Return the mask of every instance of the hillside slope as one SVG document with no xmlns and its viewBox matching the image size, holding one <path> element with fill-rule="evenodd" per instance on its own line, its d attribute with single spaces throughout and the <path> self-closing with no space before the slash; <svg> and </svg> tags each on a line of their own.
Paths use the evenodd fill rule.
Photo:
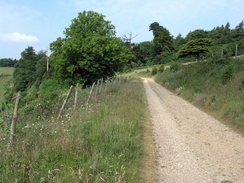
<svg viewBox="0 0 244 183">
<path fill-rule="evenodd" d="M 188 65 L 181 65 L 176 63 L 172 64 L 170 69 L 166 69 L 163 73 L 157 74 L 155 77 L 155 81 L 164 86 L 168 89 L 176 93 L 180 96 L 189 101 L 198 107 L 239 131 L 243 133 L 244 131 L 244 61 L 243 57 L 236 59 L 232 58 L 226 59 L 217 59 L 209 60 L 206 62 L 201 62 Z"/>
</svg>

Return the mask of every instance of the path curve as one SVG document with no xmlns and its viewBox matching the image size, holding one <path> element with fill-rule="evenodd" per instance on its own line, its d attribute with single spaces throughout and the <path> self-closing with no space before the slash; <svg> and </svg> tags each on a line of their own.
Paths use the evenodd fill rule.
<svg viewBox="0 0 244 183">
<path fill-rule="evenodd" d="M 150 79 L 144 79 L 144 85 L 148 101 L 155 137 L 155 142 L 159 157 L 158 162 L 159 182 L 170 183 L 240 183 L 244 183 L 244 137 L 218 121 L 164 88 Z"/>
</svg>

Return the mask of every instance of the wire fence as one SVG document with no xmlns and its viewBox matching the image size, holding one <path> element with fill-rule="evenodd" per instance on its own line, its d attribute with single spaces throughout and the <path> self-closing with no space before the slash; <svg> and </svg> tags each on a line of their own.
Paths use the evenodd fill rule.
<svg viewBox="0 0 244 183">
<path fill-rule="evenodd" d="M 92 84 L 92 86 L 86 88 L 82 88 L 78 83 L 76 86 L 71 86 L 67 94 L 60 93 L 58 100 L 53 106 L 50 106 L 50 112 L 48 113 L 52 115 L 47 115 L 40 109 L 37 119 L 40 118 L 44 119 L 47 118 L 54 118 L 59 121 L 65 114 L 71 112 L 76 109 L 81 109 L 80 113 L 81 112 L 86 112 L 93 103 L 99 101 L 99 97 L 103 94 L 111 91 L 120 85 L 129 78 L 123 77 L 116 77 L 114 78 L 110 78 L 104 81 L 103 79 L 98 80 Z M 4 141 L 9 139 L 9 144 L 11 144 L 17 136 L 16 135 L 16 123 L 18 123 L 20 129 L 24 127 L 28 123 L 35 123 L 36 118 L 23 111 L 18 113 L 18 105 L 21 98 L 21 93 L 19 92 L 16 97 L 16 101 L 14 109 L 10 109 L 6 107 L 4 111 L 1 112 L 0 117 L 0 132 L 0 142 Z M 9 133 L 9 138 L 5 135 Z M 28 106 L 28 104 L 25 105 Z"/>
</svg>

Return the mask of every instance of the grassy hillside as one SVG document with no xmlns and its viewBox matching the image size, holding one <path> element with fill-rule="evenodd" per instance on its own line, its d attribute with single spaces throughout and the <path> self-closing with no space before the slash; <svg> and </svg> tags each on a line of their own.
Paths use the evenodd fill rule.
<svg viewBox="0 0 244 183">
<path fill-rule="evenodd" d="M 156 75 L 155 79 L 156 81 L 170 90 L 177 93 L 180 96 L 191 102 L 197 106 L 208 112 L 217 118 L 241 132 L 244 133 L 244 57 L 240 57 L 236 59 L 232 58 L 226 59 L 213 59 L 206 62 L 202 62 L 193 64 L 186 65 L 182 65 L 175 63 L 172 65 L 170 69 L 166 69 L 163 73 Z"/>
<path fill-rule="evenodd" d="M 62 104 L 62 100 L 53 107 L 50 106 L 48 110 L 53 112 L 51 116 L 47 117 L 41 107 L 37 105 L 40 109 L 33 112 L 24 113 L 24 110 L 20 110 L 19 119 L 17 127 L 17 137 L 11 147 L 7 152 L 6 148 L 9 141 L 0 141 L 0 151 L 3 158 L 0 162 L 0 182 L 88 182 L 154 182 L 155 172 L 155 157 L 153 148 L 149 148 L 153 143 L 153 137 L 150 131 L 150 123 L 146 100 L 143 88 L 143 84 L 138 80 L 130 80 L 110 89 L 106 85 L 107 91 L 92 98 L 87 109 L 86 106 L 87 95 L 88 91 L 84 90 L 79 95 L 79 97 L 77 109 L 71 111 L 73 98 L 71 97 L 62 118 L 57 121 L 55 112 Z"/>
<path fill-rule="evenodd" d="M 3 101 L 3 96 L 5 92 L 6 86 L 7 85 L 8 85 L 12 78 L 12 76 L 14 69 L 13 67 L 0 67 L 0 102 Z"/>
</svg>

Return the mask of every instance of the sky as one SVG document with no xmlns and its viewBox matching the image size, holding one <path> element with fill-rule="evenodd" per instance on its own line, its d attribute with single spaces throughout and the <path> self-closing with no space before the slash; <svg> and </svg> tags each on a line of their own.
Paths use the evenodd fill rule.
<svg viewBox="0 0 244 183">
<path fill-rule="evenodd" d="M 132 42 L 139 43 L 145 41 L 153 41 L 153 36 L 149 29 L 150 23 L 157 22 L 162 26 L 168 29 L 171 34 L 175 37 L 180 33 L 184 37 L 191 31 L 198 29 L 211 30 L 215 27 L 223 25 L 229 22 L 232 29 L 244 19 L 244 0 L 0 0 L 0 58 L 6 58 L 19 59 L 21 56 L 21 52 L 25 50 L 28 46 L 32 46 L 36 52 L 48 49 L 50 43 L 54 41 L 59 37 L 64 37 L 63 31 L 70 26 L 72 19 L 77 18 L 79 12 L 88 11 L 93 11 L 104 15 L 106 20 L 110 21 L 116 27 L 116 36 L 120 37 L 125 34 L 130 33 L 135 36 Z"/>
</svg>

